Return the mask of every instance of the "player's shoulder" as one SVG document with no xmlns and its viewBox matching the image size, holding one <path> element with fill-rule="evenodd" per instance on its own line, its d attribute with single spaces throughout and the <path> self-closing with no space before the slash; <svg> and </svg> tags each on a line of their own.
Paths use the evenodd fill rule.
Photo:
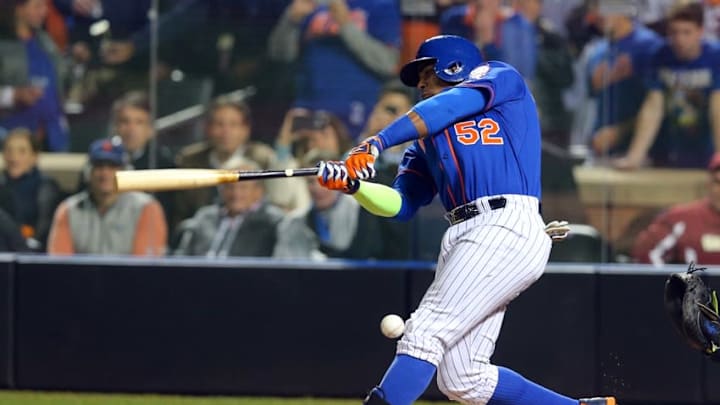
<svg viewBox="0 0 720 405">
<path fill-rule="evenodd" d="M 471 87 L 475 84 L 495 80 L 501 75 L 504 77 L 511 76 L 520 76 L 519 72 L 511 65 L 501 61 L 492 60 L 474 68 L 470 73 L 467 79 L 461 83 L 461 86 L 466 86 Z"/>
</svg>

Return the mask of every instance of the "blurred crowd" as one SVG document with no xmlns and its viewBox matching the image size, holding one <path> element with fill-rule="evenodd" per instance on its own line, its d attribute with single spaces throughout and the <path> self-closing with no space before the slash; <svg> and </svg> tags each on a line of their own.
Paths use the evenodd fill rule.
<svg viewBox="0 0 720 405">
<path fill-rule="evenodd" d="M 240 182 L 215 188 L 149 194 L 137 192 L 118 193 L 114 188 L 115 171 L 154 168 L 217 168 L 239 170 L 280 169 L 312 166 L 321 160 L 339 160 L 356 142 L 372 135 L 409 110 L 419 97 L 396 80 L 398 67 L 411 58 L 423 39 L 439 33 L 459 35 L 474 41 L 487 58 L 509 62 L 523 75 L 533 91 L 541 119 L 543 142 L 543 209 L 546 220 L 563 219 L 580 224 L 587 222 L 572 171 L 579 164 L 629 171 L 649 167 L 707 169 L 708 198 L 651 217 L 623 254 L 624 260 L 659 264 L 691 261 L 720 263 L 720 158 L 713 154 L 720 149 L 720 0 L 160 0 L 158 14 L 150 13 L 151 0 L 0 0 L 0 133 L 4 167 L 0 177 L 0 250 L 76 254 L 111 254 L 219 257 L 334 258 L 391 260 L 430 259 L 446 225 L 438 206 L 432 206 L 411 223 L 401 223 L 367 214 L 351 196 L 321 188 L 312 177 Z M 43 173 L 37 165 L 41 154 L 87 153 L 87 163 L 77 174 L 77 186 L 61 188 L 50 173 Z M 402 157 L 402 147 L 384 151 L 378 163 L 378 181 L 390 184 Z"/>
</svg>

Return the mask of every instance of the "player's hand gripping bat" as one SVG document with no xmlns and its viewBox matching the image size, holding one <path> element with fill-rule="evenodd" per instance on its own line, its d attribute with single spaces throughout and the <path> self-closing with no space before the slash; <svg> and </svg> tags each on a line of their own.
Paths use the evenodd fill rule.
<svg viewBox="0 0 720 405">
<path fill-rule="evenodd" d="M 305 168 L 278 170 L 266 170 L 242 171 L 215 169 L 160 169 L 117 171 L 115 177 L 115 183 L 117 191 L 168 191 L 208 187 L 245 180 L 259 180 L 303 176 L 313 176 L 317 174 L 318 167 Z"/>
</svg>

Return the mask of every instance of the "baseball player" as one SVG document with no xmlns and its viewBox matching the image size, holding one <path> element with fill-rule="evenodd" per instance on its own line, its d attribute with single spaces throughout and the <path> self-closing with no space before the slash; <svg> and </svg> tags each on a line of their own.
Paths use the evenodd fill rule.
<svg viewBox="0 0 720 405">
<path fill-rule="evenodd" d="M 368 405 L 410 405 L 424 392 L 436 371 L 439 388 L 451 399 L 466 404 L 513 405 L 615 405 L 614 397 L 571 399 L 537 385 L 511 370 L 490 363 L 507 305 L 542 275 L 551 249 L 551 239 L 544 231 L 544 224 L 539 211 L 540 185 L 540 132 L 535 102 L 520 74 L 512 66 L 496 61 L 485 62 L 474 44 L 458 36 L 437 36 L 422 42 L 415 59 L 403 67 L 399 76 L 406 85 L 417 87 L 423 99 L 406 114 L 354 148 L 343 162 L 321 162 L 317 180 L 326 187 L 351 193 L 363 207 L 376 215 L 406 220 L 437 194 L 447 210 L 446 217 L 451 224 L 443 238 L 435 278 L 418 307 L 407 322 L 405 334 L 398 344 L 397 353 L 380 384 L 371 391 L 364 403 Z M 364 181 L 374 176 L 374 161 L 384 149 L 412 140 L 412 145 L 406 150 L 392 187 Z"/>
</svg>

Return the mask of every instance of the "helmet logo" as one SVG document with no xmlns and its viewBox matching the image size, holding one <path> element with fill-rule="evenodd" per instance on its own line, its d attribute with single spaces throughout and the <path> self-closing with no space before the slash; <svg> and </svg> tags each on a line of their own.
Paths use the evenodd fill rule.
<svg viewBox="0 0 720 405">
<path fill-rule="evenodd" d="M 461 62 L 457 61 L 455 61 L 451 63 L 442 71 L 445 73 L 449 75 L 454 75 L 460 73 L 463 69 Z"/>
</svg>

